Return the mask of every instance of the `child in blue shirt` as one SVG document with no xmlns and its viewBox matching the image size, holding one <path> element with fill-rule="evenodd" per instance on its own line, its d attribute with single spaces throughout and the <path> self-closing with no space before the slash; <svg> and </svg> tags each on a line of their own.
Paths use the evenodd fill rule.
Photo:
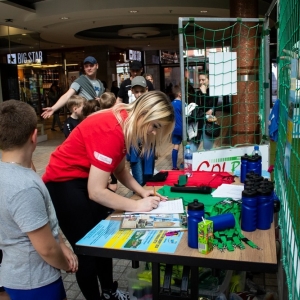
<svg viewBox="0 0 300 300">
<path fill-rule="evenodd" d="M 174 129 L 172 133 L 172 142 L 173 146 L 172 155 L 172 170 L 180 170 L 177 166 L 178 155 L 179 147 L 182 141 L 182 103 L 181 99 L 182 95 L 181 93 L 181 89 L 179 85 L 175 85 L 172 90 L 173 94 L 175 98 L 172 102 L 172 105 L 174 109 L 175 115 L 175 125 Z"/>
</svg>

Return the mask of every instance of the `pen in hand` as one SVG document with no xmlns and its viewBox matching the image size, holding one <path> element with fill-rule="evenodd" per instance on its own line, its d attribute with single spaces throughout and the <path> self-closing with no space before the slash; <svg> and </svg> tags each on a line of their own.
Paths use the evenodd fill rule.
<svg viewBox="0 0 300 300">
<path fill-rule="evenodd" d="M 156 192 L 155 186 L 153 186 L 153 192 L 154 196 L 158 196 L 160 199 L 160 201 L 166 201 L 168 198 L 169 197 L 158 195 Z"/>
</svg>

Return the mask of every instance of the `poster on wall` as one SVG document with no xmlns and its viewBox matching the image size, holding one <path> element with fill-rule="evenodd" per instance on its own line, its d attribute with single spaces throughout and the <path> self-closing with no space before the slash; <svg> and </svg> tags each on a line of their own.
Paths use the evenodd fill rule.
<svg viewBox="0 0 300 300">
<path fill-rule="evenodd" d="M 73 81 L 77 79 L 80 75 L 79 71 L 71 71 L 73 72 L 68 72 L 68 82 L 69 86 L 71 85 Z"/>
</svg>

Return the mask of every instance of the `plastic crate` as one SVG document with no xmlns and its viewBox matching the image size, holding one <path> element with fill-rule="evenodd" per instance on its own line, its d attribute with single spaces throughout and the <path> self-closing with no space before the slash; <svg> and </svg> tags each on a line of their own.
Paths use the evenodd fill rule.
<svg viewBox="0 0 300 300">
<path fill-rule="evenodd" d="M 233 271 L 231 270 L 227 270 L 223 280 L 222 284 L 217 286 L 217 288 L 213 290 L 199 289 L 199 296 L 205 296 L 216 297 L 226 293 L 226 291 L 229 287 Z"/>
<path fill-rule="evenodd" d="M 152 283 L 151 278 L 148 280 L 144 280 L 140 278 L 139 279 L 139 274 L 145 272 L 145 263 L 141 262 L 140 261 L 140 266 L 139 268 L 130 270 L 127 274 L 128 284 L 128 289 L 129 295 L 131 300 L 137 300 L 141 299 L 146 300 L 152 300 Z"/>
</svg>

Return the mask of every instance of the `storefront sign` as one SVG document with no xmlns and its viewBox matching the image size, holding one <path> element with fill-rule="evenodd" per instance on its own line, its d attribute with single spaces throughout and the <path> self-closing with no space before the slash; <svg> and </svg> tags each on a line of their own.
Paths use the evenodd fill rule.
<svg viewBox="0 0 300 300">
<path fill-rule="evenodd" d="M 45 55 L 43 51 L 33 51 L 29 52 L 15 53 L 7 54 L 7 63 L 10 64 L 15 64 L 19 65 L 23 64 L 40 63 L 45 62 L 45 58 L 44 60 Z"/>
</svg>

